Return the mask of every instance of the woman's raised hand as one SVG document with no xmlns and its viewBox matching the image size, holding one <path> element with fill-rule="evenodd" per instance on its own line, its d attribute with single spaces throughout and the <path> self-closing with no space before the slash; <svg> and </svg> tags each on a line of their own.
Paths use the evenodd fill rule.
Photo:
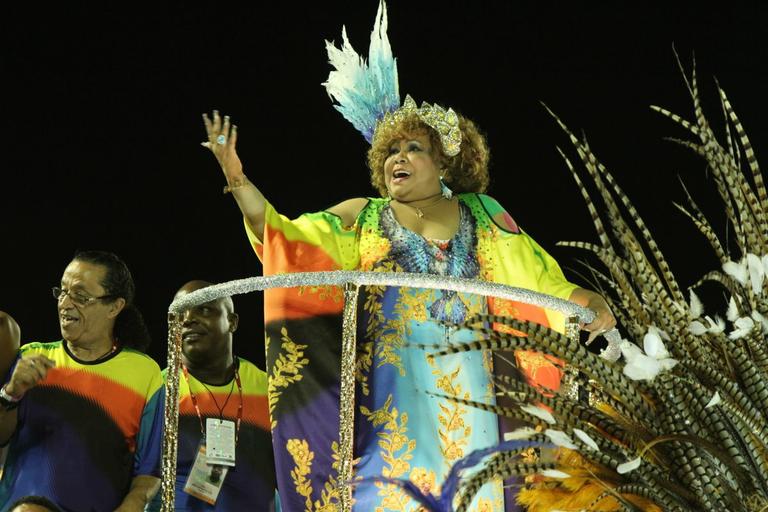
<svg viewBox="0 0 768 512">
<path fill-rule="evenodd" d="M 242 164 L 236 151 L 237 133 L 237 126 L 230 123 L 230 116 L 221 117 L 218 111 L 214 110 L 210 118 L 207 113 L 202 115 L 207 135 L 207 141 L 200 143 L 205 147 L 211 150 L 219 163 L 226 177 L 227 181 L 230 186 L 237 186 L 244 179 Z"/>
<path fill-rule="evenodd" d="M 236 150 L 237 134 L 237 127 L 230 123 L 229 116 L 221 117 L 218 111 L 214 110 L 211 117 L 203 113 L 203 117 L 208 139 L 201 144 L 211 150 L 219 163 L 225 175 L 228 184 L 224 189 L 224 193 L 231 192 L 248 224 L 259 239 L 263 239 L 267 200 L 254 184 L 250 182 L 244 174 L 242 164 Z"/>
</svg>

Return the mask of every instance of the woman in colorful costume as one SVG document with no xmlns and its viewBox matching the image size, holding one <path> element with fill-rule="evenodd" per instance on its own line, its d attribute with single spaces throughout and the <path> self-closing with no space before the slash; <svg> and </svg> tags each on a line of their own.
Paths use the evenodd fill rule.
<svg viewBox="0 0 768 512">
<path fill-rule="evenodd" d="M 237 129 L 226 116 L 204 116 L 208 140 L 202 144 L 213 151 L 227 178 L 226 192 L 232 192 L 243 214 L 246 231 L 266 274 L 336 270 L 399 271 L 495 281 L 572 300 L 595 311 L 598 316 L 586 329 L 598 333 L 613 327 L 615 320 L 601 296 L 567 282 L 556 262 L 518 226 L 496 200 L 482 194 L 488 183 L 488 150 L 484 138 L 469 119 L 435 105 L 418 106 L 408 95 L 401 106 L 395 65 L 386 34 L 386 9 L 381 3 L 371 39 L 368 65 L 353 51 L 344 33 L 342 50 L 328 43 L 329 58 L 336 68 L 325 85 L 341 111 L 372 144 L 367 156 L 373 185 L 382 197 L 350 199 L 322 212 L 305 214 L 292 221 L 279 214 L 245 175 L 236 151 Z M 408 478 L 424 490 L 435 494 L 453 463 L 474 450 L 498 444 L 500 437 L 497 416 L 433 396 L 439 394 L 494 401 L 492 357 L 461 354 L 438 360 L 411 344 L 454 343 L 468 340 L 468 333 L 445 326 L 480 312 L 507 314 L 563 330 L 563 318 L 559 314 L 522 304 L 444 291 L 389 287 L 367 287 L 361 296 L 356 368 L 355 477 Z M 342 300 L 339 288 L 271 289 L 264 294 L 270 407 L 279 493 L 284 511 L 336 511 L 338 500 L 339 379 Z M 399 487 L 385 483 L 359 485 L 354 492 L 355 511 L 415 511 L 419 507 Z M 538 353 L 516 353 L 518 365 L 529 380 L 553 390 L 559 386 L 560 367 Z M 505 511 L 503 489 L 499 482 L 485 485 L 469 510 Z"/>
</svg>

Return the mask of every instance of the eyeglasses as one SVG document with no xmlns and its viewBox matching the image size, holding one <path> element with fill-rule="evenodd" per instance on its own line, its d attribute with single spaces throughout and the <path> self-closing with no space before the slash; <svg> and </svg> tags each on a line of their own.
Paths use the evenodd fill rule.
<svg viewBox="0 0 768 512">
<path fill-rule="evenodd" d="M 57 287 L 52 287 L 52 296 L 59 302 L 63 300 L 65 296 L 69 296 L 71 301 L 78 306 L 86 306 L 97 300 L 113 298 L 115 296 L 107 294 L 98 297 L 94 297 L 82 292 L 64 289 Z"/>
</svg>

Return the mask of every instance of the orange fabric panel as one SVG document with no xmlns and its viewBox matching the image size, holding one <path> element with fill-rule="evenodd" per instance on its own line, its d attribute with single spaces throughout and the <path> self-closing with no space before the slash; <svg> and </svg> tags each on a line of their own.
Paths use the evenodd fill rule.
<svg viewBox="0 0 768 512">
<path fill-rule="evenodd" d="M 286 289 L 272 289 L 265 296 L 265 322 L 284 319 L 297 319 L 312 318 L 317 316 L 342 313 L 344 304 L 341 300 L 343 293 L 340 288 L 334 287 L 329 293 L 339 299 L 337 300 L 329 298 L 320 301 L 317 294 L 323 293 L 319 290 L 312 290 L 296 288 Z"/>
<path fill-rule="evenodd" d="M 555 391 L 559 390 L 563 373 L 564 361 L 551 356 L 528 350 L 516 350 L 515 357 L 518 365 L 530 385 L 540 387 Z M 548 327 L 549 323 L 544 309 L 540 307 L 513 301 L 489 298 L 489 309 L 493 314 L 508 315 L 522 321 L 530 321 Z M 493 328 L 505 332 L 511 332 L 517 335 L 523 334 L 503 325 L 495 324 Z"/>
<path fill-rule="evenodd" d="M 85 398 L 99 405 L 112 419 L 127 439 L 134 438 L 139 430 L 139 422 L 145 403 L 145 399 L 133 390 L 108 378 L 82 368 L 75 369 L 54 367 L 50 370 L 40 385 L 63 389 L 73 395 Z"/>
<path fill-rule="evenodd" d="M 218 407 L 209 393 L 196 394 L 196 396 L 201 413 L 204 417 L 219 417 L 218 405 L 228 404 L 224 407 L 224 416 L 234 420 L 237 416 L 237 410 L 239 403 L 239 398 L 236 388 L 228 399 L 229 393 L 213 392 Z M 271 429 L 267 396 L 263 395 L 251 395 L 243 393 L 243 412 L 242 421 L 266 431 Z M 181 398 L 179 406 L 179 414 L 194 416 L 198 415 L 188 394 Z"/>
<path fill-rule="evenodd" d="M 286 240 L 284 233 L 278 230 L 270 229 L 265 229 L 265 236 L 268 240 L 265 246 L 269 248 L 269 254 L 265 255 L 267 260 L 263 262 L 264 270 L 264 276 L 296 271 L 318 271 L 339 270 L 340 266 L 322 247 L 300 240 Z"/>
<path fill-rule="evenodd" d="M 343 310 L 342 292 L 339 287 L 324 290 L 292 288 L 288 289 L 271 289 L 265 295 L 265 322 L 281 319 L 298 319 L 314 317 L 319 315 L 338 314 Z M 269 248 L 269 255 L 264 261 L 264 276 L 300 271 L 305 272 L 340 270 L 339 264 L 320 247 L 301 241 L 289 241 L 281 231 L 267 229 L 264 236 L 270 238 L 265 246 Z"/>
</svg>

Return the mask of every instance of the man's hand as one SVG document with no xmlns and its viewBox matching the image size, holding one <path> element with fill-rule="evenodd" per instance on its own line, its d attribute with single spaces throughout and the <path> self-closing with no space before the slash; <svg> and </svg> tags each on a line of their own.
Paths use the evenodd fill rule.
<svg viewBox="0 0 768 512">
<path fill-rule="evenodd" d="M 114 512 L 143 512 L 146 506 L 158 491 L 160 486 L 160 479 L 147 475 L 140 475 L 133 478 L 130 490 L 119 507 Z"/>
<path fill-rule="evenodd" d="M 15 368 L 10 380 L 5 387 L 6 392 L 14 398 L 21 399 L 27 391 L 34 387 L 45 378 L 49 370 L 55 366 L 55 362 L 48 358 L 42 355 L 30 355 L 19 360 Z"/>
</svg>

